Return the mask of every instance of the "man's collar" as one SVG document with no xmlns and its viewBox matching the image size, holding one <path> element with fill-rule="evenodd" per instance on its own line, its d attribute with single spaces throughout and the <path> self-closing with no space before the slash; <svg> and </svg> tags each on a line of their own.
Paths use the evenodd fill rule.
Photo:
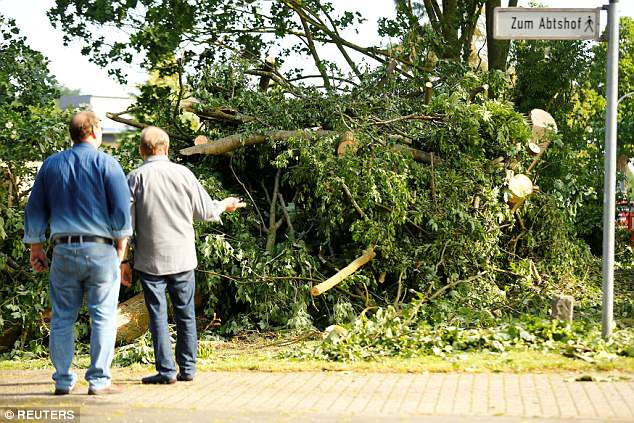
<svg viewBox="0 0 634 423">
<path fill-rule="evenodd" d="M 76 142 L 73 144 L 73 148 L 88 148 L 97 149 L 92 143 L 84 141 L 78 141 L 80 142 Z"/>
<path fill-rule="evenodd" d="M 145 160 L 145 162 L 164 161 L 169 161 L 169 157 L 166 155 L 151 155 L 153 156 L 148 156 Z"/>
</svg>

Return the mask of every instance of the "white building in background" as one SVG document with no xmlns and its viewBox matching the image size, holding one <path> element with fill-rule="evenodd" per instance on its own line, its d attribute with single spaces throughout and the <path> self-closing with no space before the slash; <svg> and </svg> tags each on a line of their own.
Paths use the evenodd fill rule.
<svg viewBox="0 0 634 423">
<path fill-rule="evenodd" d="M 134 99 L 129 97 L 90 95 L 66 95 L 59 98 L 59 106 L 61 109 L 72 108 L 79 108 L 92 110 L 102 120 L 103 136 L 104 143 L 114 143 L 117 135 L 130 130 L 135 130 L 136 128 L 114 121 L 106 117 L 106 112 L 114 113 L 118 113 L 128 109 L 134 103 Z M 122 116 L 127 118 L 130 116 L 124 115 Z"/>
</svg>

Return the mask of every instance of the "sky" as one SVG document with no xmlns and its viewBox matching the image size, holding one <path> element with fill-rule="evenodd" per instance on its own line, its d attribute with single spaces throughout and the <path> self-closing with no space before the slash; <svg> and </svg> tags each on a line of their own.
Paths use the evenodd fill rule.
<svg viewBox="0 0 634 423">
<path fill-rule="evenodd" d="M 44 54 L 50 61 L 49 68 L 60 84 L 72 89 L 79 89 L 82 94 L 101 95 L 120 95 L 125 96 L 135 91 L 134 85 L 141 83 L 147 78 L 146 73 L 136 66 L 128 69 L 129 86 L 122 86 L 107 74 L 106 70 L 90 62 L 88 58 L 80 54 L 81 44 L 77 40 L 68 46 L 63 45 L 62 32 L 51 26 L 45 12 L 54 4 L 54 0 L 0 0 L 0 13 L 15 19 L 22 34 L 26 37 L 31 48 Z M 338 6 L 345 3 L 345 9 L 360 11 L 368 20 L 354 40 L 361 44 L 368 44 L 368 34 L 376 34 L 376 20 L 386 15 L 386 11 L 393 12 L 393 0 L 335 0 L 334 3 Z M 550 7 L 559 7 L 592 8 L 607 4 L 608 0 L 541 0 L 540 3 Z M 619 5 L 621 15 L 634 17 L 634 0 L 620 0 Z M 519 5 L 527 6 L 529 1 L 521 0 Z M 606 18 L 603 13 L 602 20 L 604 26 Z"/>
</svg>

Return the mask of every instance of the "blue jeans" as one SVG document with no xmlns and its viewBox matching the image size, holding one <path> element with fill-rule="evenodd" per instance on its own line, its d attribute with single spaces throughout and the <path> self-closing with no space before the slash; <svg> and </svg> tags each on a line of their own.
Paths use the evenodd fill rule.
<svg viewBox="0 0 634 423">
<path fill-rule="evenodd" d="M 76 374 L 70 370 L 74 354 L 75 333 L 74 326 L 85 294 L 91 322 L 90 353 L 90 366 L 85 375 L 90 387 L 98 390 L 111 385 L 110 366 L 113 358 L 116 333 L 116 312 L 120 283 L 119 259 L 115 248 L 111 245 L 91 243 L 55 245 L 50 271 L 50 281 L 49 285 L 52 311 L 49 345 L 51 359 L 56 371 L 53 375 L 57 388 L 68 389 L 75 385 L 77 378 Z"/>
<path fill-rule="evenodd" d="M 176 359 L 181 375 L 188 377 L 195 375 L 195 368 L 197 349 L 197 338 L 194 297 L 195 287 L 195 273 L 194 270 L 175 274 L 161 275 L 151 275 L 141 271 L 141 280 L 145 301 L 149 315 L 149 327 L 152 337 L 155 356 L 155 366 L 159 374 L 172 379 L 176 376 L 176 367 L 172 353 L 171 344 L 168 327 L 168 319 L 166 289 L 169 293 L 172 303 L 177 332 L 176 349 Z"/>
</svg>

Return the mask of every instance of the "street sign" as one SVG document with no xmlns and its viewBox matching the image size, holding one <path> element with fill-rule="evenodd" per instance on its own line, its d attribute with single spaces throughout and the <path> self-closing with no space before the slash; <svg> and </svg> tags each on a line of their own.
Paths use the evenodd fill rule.
<svg viewBox="0 0 634 423">
<path fill-rule="evenodd" d="M 585 40 L 598 39 L 600 35 L 600 8 L 589 9 L 557 8 L 529 8 L 515 7 L 505 8 L 495 7 L 494 12 L 494 39 L 542 40 L 546 39 L 565 40 Z"/>
</svg>

